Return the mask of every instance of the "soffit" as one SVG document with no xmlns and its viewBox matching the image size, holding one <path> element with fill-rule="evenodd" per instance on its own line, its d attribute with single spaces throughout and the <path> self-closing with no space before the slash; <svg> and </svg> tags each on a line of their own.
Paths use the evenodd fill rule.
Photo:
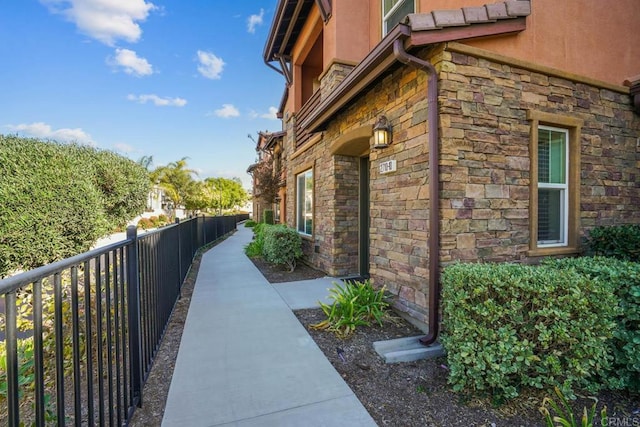
<svg viewBox="0 0 640 427">
<path fill-rule="evenodd" d="M 289 55 L 303 26 L 315 0 L 281 0 L 278 4 L 271 27 L 270 33 L 263 54 L 265 62 L 275 61 L 279 55 Z"/>
</svg>

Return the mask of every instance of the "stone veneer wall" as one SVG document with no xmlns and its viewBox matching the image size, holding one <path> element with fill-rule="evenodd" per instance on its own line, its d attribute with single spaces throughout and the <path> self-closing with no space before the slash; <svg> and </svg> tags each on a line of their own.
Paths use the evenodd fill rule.
<svg viewBox="0 0 640 427">
<path fill-rule="evenodd" d="M 439 256 L 444 265 L 453 261 L 529 261 L 529 159 L 530 123 L 525 116 L 530 109 L 557 113 L 582 119 L 581 186 L 581 235 L 593 226 L 617 223 L 640 223 L 640 119 L 632 111 L 628 95 L 440 49 L 432 59 L 439 73 L 440 138 L 441 142 L 441 250 Z M 373 283 L 385 286 L 398 297 L 395 306 L 421 321 L 427 320 L 428 267 L 428 170 L 426 76 L 424 72 L 397 65 L 330 122 L 320 141 L 293 160 L 287 160 L 287 183 L 295 183 L 295 172 L 304 164 L 314 164 L 315 198 L 315 232 L 312 240 L 307 242 L 305 252 L 312 263 L 331 274 L 341 275 L 357 271 L 357 173 L 358 159 L 331 155 L 328 146 L 342 135 L 365 125 L 372 125 L 379 114 L 385 114 L 393 126 L 393 143 L 388 149 L 370 151 L 370 271 Z M 287 199 L 289 224 L 295 226 L 295 185 L 289 185 Z M 398 172 L 382 175 L 378 171 L 379 162 L 396 159 Z M 296 144 L 288 143 L 288 157 Z"/>
<path fill-rule="evenodd" d="M 324 97 L 328 96 L 334 88 L 338 86 L 350 72 L 355 66 L 339 62 L 333 62 L 325 73 L 321 77 L 320 84 L 321 96 Z"/>
<path fill-rule="evenodd" d="M 462 54 L 446 51 L 437 56 L 440 79 L 441 147 L 442 212 L 441 259 L 443 263 L 459 260 L 476 261 L 535 261 L 527 258 L 529 246 L 529 174 L 530 166 L 529 149 L 531 126 L 527 118 L 527 110 L 535 110 L 577 118 L 584 121 L 581 133 L 580 233 L 583 238 L 593 226 L 640 222 L 640 118 L 632 112 L 629 96 L 616 92 Z"/>
<path fill-rule="evenodd" d="M 338 276 L 356 275 L 358 271 L 358 190 L 359 166 L 358 159 L 344 156 L 332 156 L 328 150 L 328 144 L 323 140 L 308 149 L 302 154 L 286 161 L 287 169 L 287 222 L 291 227 L 296 227 L 296 175 L 313 166 L 314 176 L 314 214 L 313 237 L 303 237 L 303 251 L 308 262 L 331 275 Z M 288 144 L 290 149 L 296 144 L 292 141 Z"/>
</svg>

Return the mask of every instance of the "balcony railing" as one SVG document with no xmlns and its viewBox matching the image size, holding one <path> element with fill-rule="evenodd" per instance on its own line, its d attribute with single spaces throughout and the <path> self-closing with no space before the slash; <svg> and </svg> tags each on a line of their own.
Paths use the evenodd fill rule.
<svg viewBox="0 0 640 427">
<path fill-rule="evenodd" d="M 313 94 L 305 103 L 296 114 L 295 128 L 296 144 L 296 148 L 301 146 L 309 140 L 313 135 L 306 129 L 301 127 L 299 124 L 303 122 L 306 117 L 318 106 L 321 100 L 321 92 L 318 88 Z"/>
<path fill-rule="evenodd" d="M 143 385 L 148 375 L 174 306 L 180 295 L 181 286 L 188 273 L 193 258 L 199 248 L 218 239 L 235 230 L 237 221 L 248 219 L 248 215 L 220 217 L 197 217 L 137 237 L 135 226 L 128 229 L 126 240 L 35 269 L 0 281 L 0 304 L 5 302 L 0 318 L 0 380 L 0 425 L 16 426 L 23 425 L 127 425 L 136 407 L 141 405 Z"/>
</svg>

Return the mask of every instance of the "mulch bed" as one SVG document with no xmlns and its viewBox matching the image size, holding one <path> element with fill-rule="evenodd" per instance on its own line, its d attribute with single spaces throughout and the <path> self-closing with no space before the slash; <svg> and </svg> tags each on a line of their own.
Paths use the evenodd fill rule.
<svg viewBox="0 0 640 427">
<path fill-rule="evenodd" d="M 279 266 L 275 266 L 266 262 L 263 258 L 256 257 L 250 259 L 252 261 L 270 283 L 279 283 L 306 280 L 324 277 L 327 275 L 323 272 L 315 269 L 301 262 L 297 263 L 295 270 L 291 272 Z"/>
</svg>

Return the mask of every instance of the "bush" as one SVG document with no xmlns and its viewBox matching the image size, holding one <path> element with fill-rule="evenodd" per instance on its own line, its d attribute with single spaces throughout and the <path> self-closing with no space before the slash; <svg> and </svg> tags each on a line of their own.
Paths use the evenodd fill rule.
<svg viewBox="0 0 640 427">
<path fill-rule="evenodd" d="M 571 268 L 584 275 L 590 276 L 610 285 L 617 298 L 620 311 L 617 317 L 617 328 L 612 339 L 609 341 L 614 359 L 609 376 L 608 385 L 612 388 L 624 388 L 636 392 L 640 392 L 640 264 L 602 257 L 583 257 L 581 258 L 569 258 L 558 260 L 546 260 L 543 264 L 560 270 Z"/>
<path fill-rule="evenodd" d="M 146 170 L 132 161 L 114 153 L 81 145 L 50 142 L 0 135 L 0 278 L 16 270 L 33 268 L 86 251 L 100 237 L 121 226 L 144 210 L 149 182 Z"/>
<path fill-rule="evenodd" d="M 158 217 L 158 221 L 163 225 L 165 225 L 169 223 L 169 221 L 168 217 L 164 214 L 160 214 Z"/>
<path fill-rule="evenodd" d="M 598 255 L 611 257 L 634 262 L 640 262 L 640 225 L 603 226 L 592 229 L 587 240 L 587 252 L 592 255 Z"/>
<path fill-rule="evenodd" d="M 275 224 L 274 223 L 274 214 L 273 210 L 265 210 L 263 213 L 263 223 L 271 225 Z"/>
<path fill-rule="evenodd" d="M 256 222 L 252 220 L 247 220 L 244 226 L 247 228 L 251 228 L 255 226 L 256 224 Z"/>
<path fill-rule="evenodd" d="M 618 309 L 612 286 L 580 274 L 573 269 L 563 269 L 507 264 L 456 264 L 446 268 L 443 273 L 443 333 L 440 339 L 447 351 L 451 382 L 454 390 L 490 395 L 499 401 L 517 396 L 521 388 L 532 387 L 540 389 L 558 386 L 566 395 L 573 397 L 573 387 L 596 391 L 602 386 L 599 382 L 609 372 L 612 356 L 607 342 L 613 336 Z"/>
<path fill-rule="evenodd" d="M 267 262 L 277 265 L 282 265 L 288 267 L 289 271 L 294 271 L 296 264 L 296 260 L 302 256 L 302 241 L 300 236 L 296 230 L 287 227 L 283 225 L 271 226 L 265 225 L 264 232 L 264 237 L 263 256 Z"/>
<path fill-rule="evenodd" d="M 328 329 L 343 338 L 348 336 L 359 326 L 368 326 L 375 320 L 380 326 L 389 306 L 384 296 L 385 288 L 376 291 L 368 280 L 361 282 L 346 282 L 343 287 L 334 282 L 334 288 L 330 289 L 330 298 L 335 301 L 330 305 L 320 302 L 321 308 L 327 317 L 325 321 L 311 326 L 316 329 Z"/>
<path fill-rule="evenodd" d="M 82 159 L 69 155 L 69 149 L 56 143 L 0 135 L 0 279 L 18 269 L 27 270 L 86 251 L 98 238 L 111 230 L 108 219 L 102 204 L 102 195 L 95 185 L 91 171 Z"/>
<path fill-rule="evenodd" d="M 265 224 L 261 223 L 257 223 L 253 228 L 254 235 L 254 239 L 249 244 L 245 246 L 244 250 L 246 255 L 251 258 L 263 256 L 264 236 L 263 229 Z"/>
<path fill-rule="evenodd" d="M 137 222 L 137 227 L 138 229 L 147 230 L 154 228 L 155 226 L 152 220 L 148 218 L 142 218 Z"/>
</svg>

